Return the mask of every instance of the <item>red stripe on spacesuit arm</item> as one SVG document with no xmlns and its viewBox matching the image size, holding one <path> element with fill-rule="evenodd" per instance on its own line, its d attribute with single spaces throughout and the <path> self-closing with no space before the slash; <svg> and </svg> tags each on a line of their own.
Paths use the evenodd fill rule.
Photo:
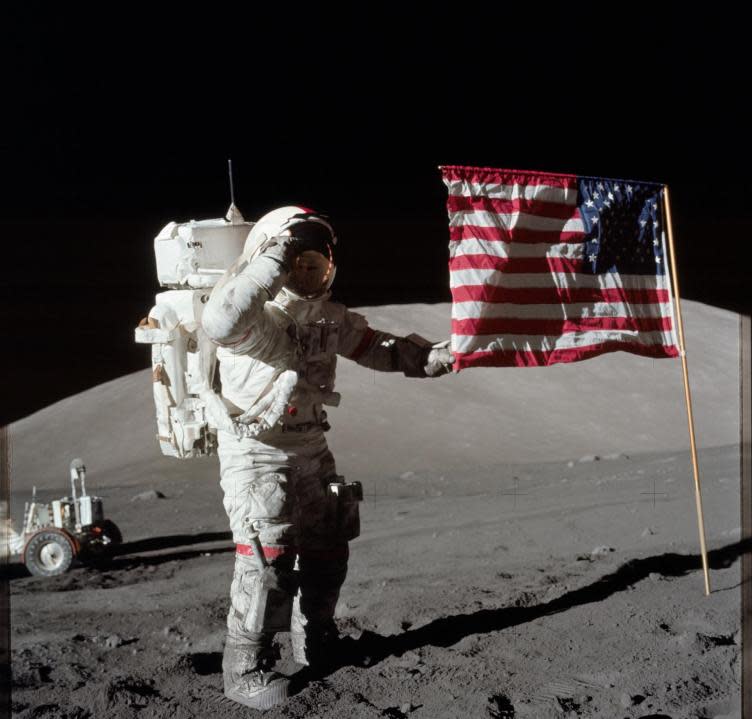
<svg viewBox="0 0 752 719">
<path fill-rule="evenodd" d="M 252 329 L 249 329 L 240 339 L 229 342 L 222 342 L 215 340 L 210 337 L 209 339 L 216 344 L 222 347 L 233 348 L 242 343 L 249 338 L 252 332 Z"/>
<path fill-rule="evenodd" d="M 353 352 L 346 356 L 350 359 L 357 361 L 362 356 L 369 347 L 376 333 L 369 327 L 367 327 L 362 339 Z"/>
</svg>

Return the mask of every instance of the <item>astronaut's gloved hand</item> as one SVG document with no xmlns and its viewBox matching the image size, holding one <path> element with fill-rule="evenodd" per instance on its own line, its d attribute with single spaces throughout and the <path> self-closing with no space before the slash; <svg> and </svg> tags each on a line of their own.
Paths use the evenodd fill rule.
<svg viewBox="0 0 752 719">
<path fill-rule="evenodd" d="M 281 265 L 285 272 L 290 272 L 293 266 L 295 258 L 304 250 L 303 244 L 299 238 L 293 236 L 283 235 L 274 235 L 261 242 L 258 252 L 275 260 Z"/>
<path fill-rule="evenodd" d="M 210 425 L 239 437 L 241 434 L 238 428 L 233 421 L 225 405 L 220 396 L 210 389 L 206 388 L 199 393 L 199 397 L 204 401 L 206 414 L 208 420 Z"/>
<path fill-rule="evenodd" d="M 450 339 L 432 346 L 426 356 L 426 363 L 423 369 L 427 377 L 438 377 L 451 372 L 455 361 L 455 355 L 449 350 Z"/>
</svg>

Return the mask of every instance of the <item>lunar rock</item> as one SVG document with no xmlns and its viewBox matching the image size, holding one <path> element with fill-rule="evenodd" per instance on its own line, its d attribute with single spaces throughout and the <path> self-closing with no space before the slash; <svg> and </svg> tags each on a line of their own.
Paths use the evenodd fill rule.
<svg viewBox="0 0 752 719">
<path fill-rule="evenodd" d="M 106 638 L 104 643 L 106 647 L 111 649 L 124 645 L 124 640 L 120 636 L 116 634 L 112 634 Z"/>
<path fill-rule="evenodd" d="M 161 492 L 157 490 L 152 489 L 140 493 L 134 496 L 131 501 L 150 501 L 158 499 L 164 499 L 165 495 Z"/>
</svg>

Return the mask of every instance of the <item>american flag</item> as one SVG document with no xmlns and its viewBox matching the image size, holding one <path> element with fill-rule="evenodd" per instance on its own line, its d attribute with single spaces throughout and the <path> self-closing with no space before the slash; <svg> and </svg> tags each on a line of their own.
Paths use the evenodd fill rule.
<svg viewBox="0 0 752 719">
<path fill-rule="evenodd" d="M 453 299 L 452 318 L 452 344 L 457 370 L 473 366 L 538 366 L 586 359 L 606 352 L 622 350 L 655 358 L 678 356 L 663 217 L 662 184 L 549 173 L 445 165 L 441 170 L 447 187 L 450 237 L 450 282 Z"/>
</svg>

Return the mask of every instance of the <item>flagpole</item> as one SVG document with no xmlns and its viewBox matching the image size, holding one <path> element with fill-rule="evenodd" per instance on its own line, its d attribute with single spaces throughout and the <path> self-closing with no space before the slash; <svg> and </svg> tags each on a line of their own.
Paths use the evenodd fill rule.
<svg viewBox="0 0 752 719">
<path fill-rule="evenodd" d="M 701 492 L 692 406 L 684 338 L 684 332 L 680 301 L 679 290 L 674 248 L 672 221 L 668 186 L 664 186 L 664 205 L 666 212 L 668 241 L 671 267 L 672 283 L 678 330 L 680 357 L 682 365 L 685 397 L 686 403 L 695 491 L 695 498 L 706 596 L 711 593 L 706 543 Z"/>
</svg>

